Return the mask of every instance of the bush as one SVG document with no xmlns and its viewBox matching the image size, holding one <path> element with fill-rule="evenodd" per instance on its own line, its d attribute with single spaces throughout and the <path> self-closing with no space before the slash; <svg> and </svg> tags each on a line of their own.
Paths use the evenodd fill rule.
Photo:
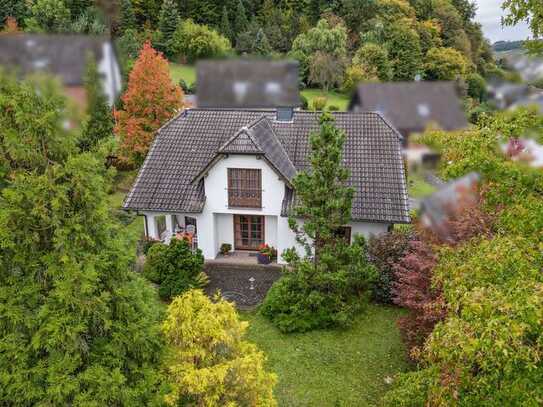
<svg viewBox="0 0 543 407">
<path fill-rule="evenodd" d="M 232 249 L 232 245 L 228 243 L 223 243 L 220 248 L 220 253 L 223 255 L 229 254 Z"/>
<path fill-rule="evenodd" d="M 328 107 L 328 111 L 338 111 L 341 109 L 337 106 L 335 105 L 331 105 Z"/>
<path fill-rule="evenodd" d="M 308 110 L 309 108 L 309 103 L 307 97 L 306 97 L 302 94 L 300 94 L 301 109 L 302 108 L 304 110 Z"/>
<path fill-rule="evenodd" d="M 273 388 L 277 380 L 276 375 L 265 370 L 265 355 L 255 345 L 244 340 L 248 323 L 240 320 L 233 305 L 217 296 L 212 302 L 201 290 L 191 290 L 179 297 L 169 305 L 167 317 L 162 328 L 167 344 L 172 351 L 165 367 L 165 376 L 168 384 L 165 399 L 166 405 L 175 406 L 265 406 L 272 407 L 276 405 L 273 395 Z"/>
<path fill-rule="evenodd" d="M 201 288 L 206 285 L 208 281 L 207 277 L 203 271 L 204 260 L 200 250 L 193 253 L 189 243 L 184 239 L 172 239 L 169 245 L 162 244 L 156 244 L 151 247 L 148 253 L 143 273 L 145 277 L 159 286 L 159 296 L 163 299 L 169 299 L 182 293 L 191 288 Z"/>
<path fill-rule="evenodd" d="M 190 64 L 199 59 L 222 57 L 232 52 L 229 40 L 207 26 L 197 24 L 190 20 L 186 20 L 179 25 L 174 33 L 171 41 L 170 48 L 175 55 L 179 54 L 185 56 Z"/>
<path fill-rule="evenodd" d="M 179 86 L 183 91 L 184 94 L 189 94 L 190 88 L 186 81 L 184 79 L 180 79 L 179 82 Z"/>
<path fill-rule="evenodd" d="M 150 249 L 150 248 L 156 244 L 161 243 L 159 240 L 153 239 L 148 237 L 144 237 L 146 238 L 142 239 L 142 250 L 144 255 L 147 255 Z"/>
<path fill-rule="evenodd" d="M 378 272 L 377 278 L 372 288 L 372 299 L 378 303 L 389 304 L 393 304 L 392 291 L 392 284 L 394 280 L 394 266 L 403 256 L 409 245 L 409 241 L 413 238 L 412 233 L 403 231 L 393 231 L 393 232 L 374 237 L 369 240 L 368 250 L 370 261 L 375 265 Z"/>
<path fill-rule="evenodd" d="M 323 96 L 318 96 L 320 97 L 315 97 L 312 102 L 312 106 L 313 110 L 318 111 L 323 111 L 327 103 L 327 98 Z"/>
<path fill-rule="evenodd" d="M 316 271 L 315 264 L 306 259 L 297 261 L 292 264 L 292 270 L 288 271 L 274 284 L 268 293 L 260 309 L 261 313 L 283 332 L 303 332 L 318 328 L 323 328 L 335 326 L 348 326 L 352 323 L 353 317 L 363 304 L 363 300 L 376 274 L 374 267 L 368 263 L 364 241 L 358 238 L 352 246 L 347 246 L 332 253 L 321 253 L 321 258 Z M 344 259 L 343 264 L 337 264 L 339 259 Z"/>
</svg>

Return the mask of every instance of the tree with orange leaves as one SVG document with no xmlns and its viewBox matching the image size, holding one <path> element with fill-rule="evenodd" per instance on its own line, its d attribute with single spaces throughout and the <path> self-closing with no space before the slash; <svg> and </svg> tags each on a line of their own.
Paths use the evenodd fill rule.
<svg viewBox="0 0 543 407">
<path fill-rule="evenodd" d="M 127 91 L 122 97 L 123 109 L 115 113 L 116 122 L 115 133 L 120 143 L 119 154 L 119 159 L 127 164 L 141 165 L 155 136 L 155 132 L 168 120 L 172 118 L 183 106 L 183 93 L 179 86 L 173 84 L 169 73 L 168 62 L 163 55 L 152 48 L 150 42 L 146 42 L 143 47 L 129 76 Z"/>
<path fill-rule="evenodd" d="M 0 33 L 0 35 L 11 34 L 17 33 L 20 32 L 19 25 L 18 27 L 17 21 L 14 17 L 8 16 L 5 21 L 5 24 L 3 29 Z"/>
</svg>

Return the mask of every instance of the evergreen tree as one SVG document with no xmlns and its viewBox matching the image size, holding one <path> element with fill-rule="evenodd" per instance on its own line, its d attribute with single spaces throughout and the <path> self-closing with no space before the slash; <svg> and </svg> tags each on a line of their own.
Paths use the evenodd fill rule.
<svg viewBox="0 0 543 407">
<path fill-rule="evenodd" d="M 92 54 L 89 54 L 87 58 L 87 65 L 85 77 L 85 87 L 87 99 L 87 113 L 88 117 L 83 126 L 82 133 L 79 143 L 79 148 L 83 151 L 88 151 L 94 148 L 100 140 L 107 138 L 113 135 L 113 119 L 112 112 L 102 88 L 102 83 L 95 60 Z"/>
<path fill-rule="evenodd" d="M 70 11 L 66 6 L 63 0 L 36 0 L 31 7 L 31 17 L 26 20 L 26 25 L 29 31 L 53 33 L 64 32 L 70 27 L 71 17 Z"/>
<path fill-rule="evenodd" d="M 231 25 L 228 13 L 226 6 L 224 6 L 222 12 L 220 31 L 221 34 L 232 42 L 234 41 L 234 36 Z"/>
<path fill-rule="evenodd" d="M 233 30 L 236 37 L 242 33 L 246 32 L 248 28 L 249 24 L 249 20 L 248 20 L 244 4 L 243 5 L 243 0 L 238 0 L 238 4 L 237 4 Z"/>
<path fill-rule="evenodd" d="M 166 54 L 170 55 L 170 51 L 171 41 L 174 33 L 180 21 L 178 9 L 175 0 L 164 0 L 161 9 L 160 13 L 159 18 L 158 28 L 161 34 L 160 47 L 161 51 L 165 52 Z"/>
<path fill-rule="evenodd" d="M 218 296 L 212 302 L 201 290 L 191 290 L 181 296 L 176 297 L 168 307 L 168 313 L 162 328 L 168 344 L 172 351 L 166 367 L 166 375 L 171 384 L 165 399 L 166 404 L 170 406 L 188 405 L 182 401 L 190 401 L 192 406 L 248 406 L 273 407 L 277 405 L 273 395 L 273 387 L 277 380 L 276 375 L 265 371 L 265 356 L 255 345 L 244 340 L 245 332 L 249 323 L 240 321 L 233 305 Z"/>
<path fill-rule="evenodd" d="M 65 0 L 66 7 L 70 10 L 71 15 L 74 20 L 86 12 L 89 8 L 93 6 L 93 4 L 92 0 Z"/>
<path fill-rule="evenodd" d="M 2 26 L 5 24 L 7 17 L 11 17 L 15 19 L 20 25 L 28 15 L 29 11 L 26 0 L 0 0 L 0 25 Z"/>
<path fill-rule="evenodd" d="M 268 55 L 273 51 L 270 45 L 267 37 L 262 28 L 260 28 L 256 34 L 252 49 L 252 53 L 257 55 L 266 56 Z"/>
<path fill-rule="evenodd" d="M 354 190 L 346 185 L 349 175 L 349 170 L 341 165 L 345 136 L 344 132 L 336 127 L 334 117 L 325 112 L 320 119 L 321 130 L 310 135 L 309 141 L 311 148 L 309 159 L 312 171 L 299 172 L 293 181 L 299 205 L 295 207 L 293 217 L 289 219 L 289 224 L 299 237 L 300 241 L 313 256 L 318 259 L 320 250 L 336 246 L 337 242 L 336 232 L 344 225 L 349 223 L 351 218 L 351 208 Z M 304 223 L 299 227 L 295 218 L 304 219 Z"/>
<path fill-rule="evenodd" d="M 131 0 L 122 0 L 121 5 L 120 15 L 120 19 L 119 24 L 121 33 L 123 33 L 129 29 L 137 29 L 137 23 L 133 7 Z"/>
<path fill-rule="evenodd" d="M 343 149 L 345 138 L 344 132 L 336 127 L 334 117 L 327 112 L 320 117 L 320 131 L 309 135 L 310 152 L 309 157 L 310 169 L 298 173 L 293 180 L 297 203 L 292 210 L 289 225 L 297 236 L 297 241 L 306 248 L 306 257 L 302 259 L 292 248 L 282 255 L 290 263 L 290 270 L 273 285 L 261 307 L 262 314 L 271 320 L 283 332 L 303 331 L 352 323 L 353 317 L 363 303 L 361 295 L 369 289 L 376 273 L 374 267 L 369 264 L 364 239 L 356 235 L 353 242 L 340 235 L 342 227 L 350 222 L 352 201 L 354 192 L 348 185 L 349 172 L 342 164 Z M 303 225 L 298 224 L 296 219 L 304 219 Z"/>
<path fill-rule="evenodd" d="M 158 330 L 159 309 L 151 289 L 129 270 L 128 250 L 120 239 L 121 233 L 111 218 L 106 191 L 108 184 L 102 160 L 88 153 L 77 154 L 73 139 L 62 128 L 64 107 L 58 94 L 29 83 L 0 78 L 0 239 L 0 386 L 0 398 L 5 405 L 148 405 L 156 390 L 161 342 Z"/>
</svg>

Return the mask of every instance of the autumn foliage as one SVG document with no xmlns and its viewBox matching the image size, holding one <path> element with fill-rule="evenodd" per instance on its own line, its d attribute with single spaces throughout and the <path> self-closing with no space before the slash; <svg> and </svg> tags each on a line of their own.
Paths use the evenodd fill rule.
<svg viewBox="0 0 543 407">
<path fill-rule="evenodd" d="M 120 146 L 119 157 L 121 161 L 130 164 L 141 165 L 150 147 L 156 132 L 165 122 L 173 117 L 183 106 L 183 93 L 179 86 L 173 84 L 169 74 L 168 61 L 158 52 L 153 49 L 150 43 L 146 41 L 129 76 L 127 91 L 122 97 L 123 109 L 115 113 L 116 122 L 115 133 L 119 140 Z"/>
<path fill-rule="evenodd" d="M 466 243 L 474 238 L 490 237 L 492 233 L 492 225 L 495 218 L 483 210 L 483 198 L 479 194 L 475 200 L 464 200 L 459 208 L 450 214 L 445 226 L 447 234 L 437 234 L 417 226 L 418 231 L 410 242 L 402 257 L 394 266 L 394 281 L 392 285 L 392 294 L 394 303 L 409 310 L 407 315 L 399 319 L 398 324 L 404 342 L 412 359 L 417 360 L 422 347 L 434 329 L 435 325 L 446 318 L 448 309 L 440 283 L 434 276 L 434 272 L 439 260 L 438 254 L 441 247 L 454 247 Z"/>
<path fill-rule="evenodd" d="M 19 25 L 18 27 L 17 21 L 14 17 L 8 16 L 5 21 L 5 24 L 3 29 L 0 33 L 0 35 L 11 34 L 17 33 L 20 32 Z"/>
</svg>

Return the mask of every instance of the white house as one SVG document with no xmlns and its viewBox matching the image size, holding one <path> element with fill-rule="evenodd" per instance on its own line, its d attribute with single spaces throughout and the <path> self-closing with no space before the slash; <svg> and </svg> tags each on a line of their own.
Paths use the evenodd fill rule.
<svg viewBox="0 0 543 407">
<path fill-rule="evenodd" d="M 145 217 L 146 235 L 155 239 L 168 240 L 178 231 L 190 230 L 196 234 L 198 246 L 206 259 L 215 259 L 222 243 L 230 243 L 235 251 L 252 251 L 264 242 L 275 247 L 280 255 L 287 248 L 296 247 L 295 235 L 288 227 L 288 213 L 296 201 L 291 181 L 298 171 L 308 167 L 308 135 L 319 128 L 317 113 L 287 109 L 265 110 L 221 109 L 188 109 L 164 126 L 159 132 L 133 187 L 124 204 L 125 210 L 133 210 Z M 355 190 L 352 212 L 352 222 L 342 230 L 351 238 L 357 233 L 367 237 L 387 231 L 393 223 L 409 223 L 408 200 L 401 150 L 401 136 L 377 113 L 346 113 L 334 113 L 337 126 L 345 131 L 344 163 L 351 171 L 349 183 Z"/>
</svg>

